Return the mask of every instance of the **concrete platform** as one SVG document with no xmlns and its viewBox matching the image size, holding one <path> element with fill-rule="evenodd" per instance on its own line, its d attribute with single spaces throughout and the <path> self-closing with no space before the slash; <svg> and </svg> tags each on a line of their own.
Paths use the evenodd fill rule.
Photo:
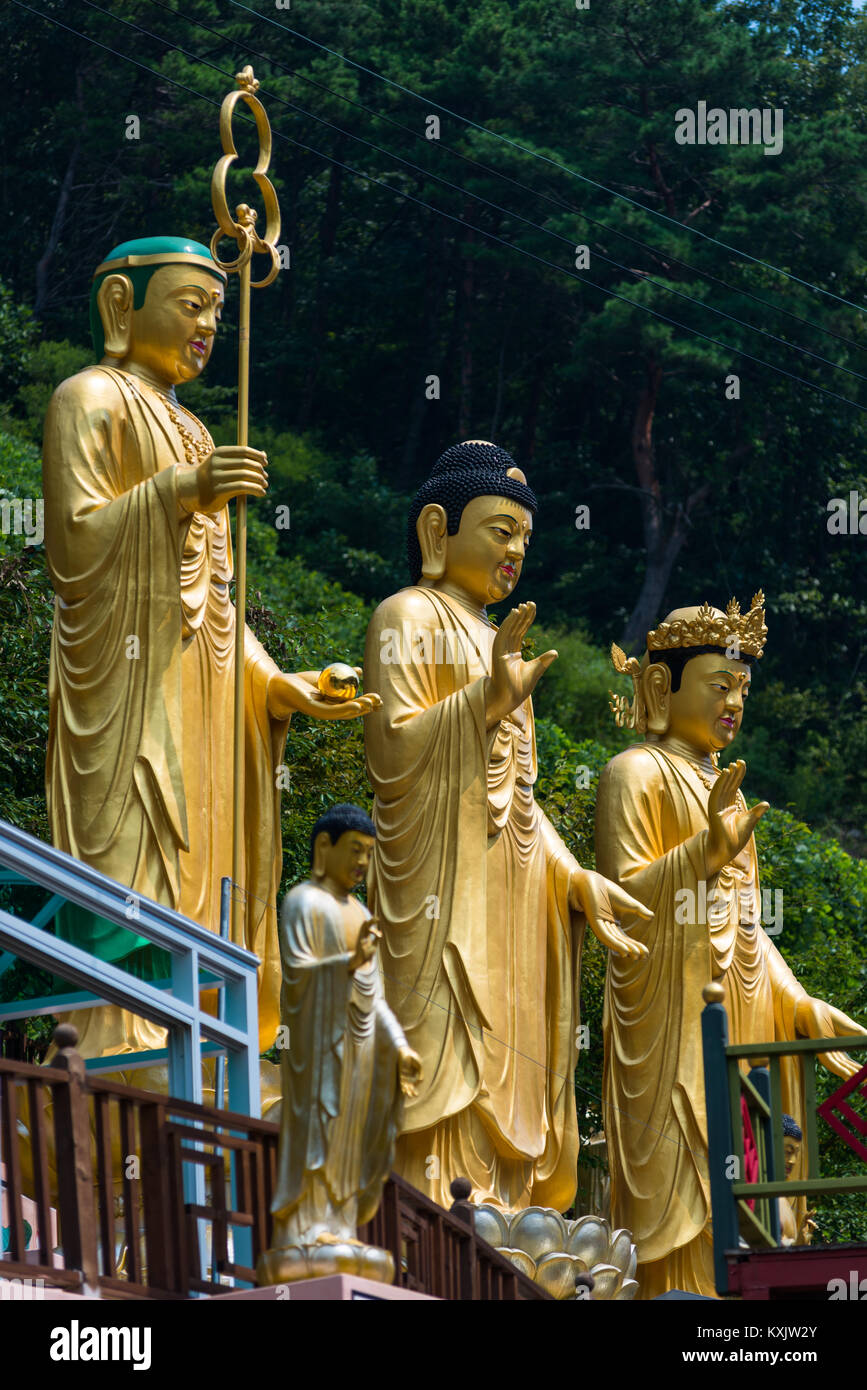
<svg viewBox="0 0 867 1390">
<path fill-rule="evenodd" d="M 233 1290 L 194 1301 L 200 1303 L 212 1301 L 375 1301 L 443 1301 L 432 1297 L 360 1277 L 341 1275 L 333 1275 L 293 1283 L 246 1290 Z"/>
</svg>

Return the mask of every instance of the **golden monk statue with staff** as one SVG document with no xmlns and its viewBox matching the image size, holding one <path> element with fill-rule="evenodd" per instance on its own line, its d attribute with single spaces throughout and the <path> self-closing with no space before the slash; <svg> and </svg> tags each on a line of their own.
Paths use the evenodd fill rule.
<svg viewBox="0 0 867 1390">
<path fill-rule="evenodd" d="M 52 399 L 44 428 L 45 551 L 56 596 L 51 656 L 46 784 L 53 844 L 130 888 L 130 928 L 135 928 L 135 894 L 151 897 L 215 931 L 219 929 L 221 877 L 232 875 L 241 917 L 233 922 L 233 938 L 260 956 L 260 1042 L 271 1047 L 279 1022 L 280 966 L 275 905 L 281 866 L 279 769 L 292 713 L 331 719 L 356 717 L 378 707 L 376 695 L 329 701 L 317 689 L 318 672 L 282 673 L 243 621 L 243 547 L 234 557 L 226 504 L 266 495 L 267 456 L 247 443 L 247 354 L 249 342 L 249 262 L 252 249 L 273 253 L 280 222 L 273 191 L 264 176 L 271 136 L 248 69 L 220 115 L 224 154 L 215 171 L 214 200 L 222 233 L 239 237 L 239 259 L 224 268 L 209 248 L 183 237 L 153 237 L 116 246 L 95 271 L 91 295 L 91 325 L 98 364 L 61 383 Z M 176 388 L 198 377 L 210 358 L 224 303 L 227 272 L 241 268 L 239 443 L 216 448 L 206 427 L 177 399 Z M 255 114 L 263 148 L 255 175 L 269 212 L 267 240 L 255 237 L 255 213 L 241 204 L 234 223 L 225 210 L 224 175 L 234 157 L 229 120 L 236 100 L 245 100 Z M 67 905 L 58 927 L 85 949 L 153 979 L 169 972 L 143 939 Z M 112 1055 L 164 1046 L 164 1031 L 142 1019 L 105 1006 L 72 1016 L 84 1056 Z M 237 561 L 239 622 L 229 592 Z"/>
</svg>

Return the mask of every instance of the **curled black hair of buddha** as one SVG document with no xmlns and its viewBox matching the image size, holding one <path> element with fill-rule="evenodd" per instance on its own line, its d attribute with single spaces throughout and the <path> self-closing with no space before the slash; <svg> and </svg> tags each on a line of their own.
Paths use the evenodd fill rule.
<svg viewBox="0 0 867 1390">
<path fill-rule="evenodd" d="M 795 1139 L 797 1142 L 801 1142 L 803 1137 L 801 1128 L 794 1119 L 793 1117 L 787 1114 L 783 1114 L 782 1121 L 783 1137 Z"/>
<path fill-rule="evenodd" d="M 435 463 L 431 475 L 415 495 L 409 511 L 407 537 L 407 554 L 412 585 L 417 584 L 422 575 L 422 555 L 416 529 L 418 519 L 424 507 L 430 504 L 442 505 L 446 515 L 448 535 L 455 535 L 458 531 L 463 510 L 470 501 L 481 496 L 502 496 L 518 503 L 533 514 L 537 511 L 537 499 L 529 486 L 508 475 L 508 469 L 517 467 L 514 458 L 506 451 L 490 443 L 474 442 L 455 445 L 446 450 Z"/>
<path fill-rule="evenodd" d="M 671 673 L 671 693 L 676 693 L 680 689 L 684 668 L 692 658 L 709 653 L 717 653 L 725 654 L 726 648 L 710 644 L 684 648 L 676 648 L 649 652 L 649 659 L 651 663 L 661 662 L 667 665 Z M 751 667 L 756 663 L 755 656 L 743 653 L 736 659 Z"/>
<path fill-rule="evenodd" d="M 343 834 L 352 830 L 368 836 L 376 837 L 376 830 L 373 822 L 363 809 L 353 804 L 341 803 L 331 807 L 316 822 L 311 833 L 310 848 L 310 860 L 312 866 L 317 836 L 324 831 L 328 834 L 332 845 L 336 844 Z"/>
</svg>

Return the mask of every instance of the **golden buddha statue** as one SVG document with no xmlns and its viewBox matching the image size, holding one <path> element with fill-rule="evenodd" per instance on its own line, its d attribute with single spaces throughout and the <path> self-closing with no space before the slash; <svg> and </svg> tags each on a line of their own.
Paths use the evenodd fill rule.
<svg viewBox="0 0 867 1390">
<path fill-rule="evenodd" d="M 531 692 L 557 652 L 524 661 L 520 647 L 536 613 L 532 602 L 512 609 L 497 629 L 487 616 L 487 605 L 507 599 L 519 581 L 537 502 L 510 455 L 492 444 L 473 440 L 446 450 L 413 501 L 407 527 L 412 585 L 389 597 L 374 613 L 367 633 L 364 678 L 382 693 L 383 706 L 365 720 L 365 748 L 377 835 L 368 883 L 369 905 L 382 924 L 381 960 L 387 998 L 424 1067 L 424 1084 L 408 1104 L 395 1159 L 396 1172 L 446 1207 L 453 1178 L 469 1178 L 473 1201 L 512 1211 L 536 1204 L 566 1210 L 576 1191 L 578 1136 L 573 1080 L 578 1051 L 579 975 L 585 915 L 597 937 L 618 955 L 643 956 L 646 951 L 615 925 L 618 914 L 649 915 L 631 896 L 579 865 L 533 798 L 537 769 Z"/>
<path fill-rule="evenodd" d="M 380 933 L 368 911 L 353 894 L 365 877 L 375 837 L 374 823 L 359 807 L 344 804 L 332 807 L 314 826 L 311 838 L 312 879 L 295 886 L 283 901 L 280 918 L 280 945 L 282 962 L 281 1045 L 283 1091 L 277 1185 L 271 1209 L 275 1219 L 271 1248 L 261 1257 L 256 1277 L 261 1285 L 334 1274 L 354 1274 L 389 1282 L 395 1277 L 391 1254 L 359 1242 L 355 1231 L 374 1216 L 390 1167 L 405 1096 L 415 1096 L 421 1077 L 421 1064 L 386 1002 L 375 956 Z"/>
<path fill-rule="evenodd" d="M 160 237 L 122 244 L 96 269 L 91 298 L 91 323 L 98 364 L 61 383 L 50 402 L 44 436 L 45 546 L 56 598 L 51 653 L 46 788 L 53 844 L 131 888 L 130 925 L 134 932 L 136 893 L 163 903 L 215 931 L 220 927 L 220 879 L 232 872 L 232 747 L 235 609 L 228 593 L 234 567 L 226 504 L 233 498 L 265 496 L 267 456 L 253 447 L 215 446 L 204 424 L 178 401 L 175 387 L 199 377 L 211 354 L 224 300 L 225 276 L 206 247 L 182 238 Z M 279 768 L 292 712 L 338 720 L 366 713 L 379 702 L 374 694 L 337 704 L 318 692 L 318 673 L 283 674 L 248 628 L 245 633 L 246 768 L 243 849 L 246 897 L 243 942 L 261 958 L 259 1011 L 261 1046 L 270 1048 L 278 1026 L 279 964 L 275 897 L 281 872 Z M 98 1008 L 72 1015 L 84 1056 L 111 1055 L 164 1046 L 164 1030 L 115 1008 Z M 68 905 L 58 926 L 83 948 L 152 978 L 161 971 L 144 939 Z"/>
<path fill-rule="evenodd" d="M 645 741 L 615 756 L 601 775 L 596 812 L 597 865 L 653 910 L 651 921 L 625 919 L 624 926 L 651 949 L 643 958 L 609 958 L 604 1013 L 604 1119 L 610 1165 L 612 1222 L 632 1231 L 638 1252 L 639 1298 L 648 1299 L 674 1288 L 715 1297 L 701 1028 L 702 990 L 711 979 L 723 983 L 731 1043 L 842 1036 L 864 1031 L 841 1011 L 806 993 L 761 925 L 761 895 L 753 829 L 769 804 L 748 808 L 739 789 L 746 769 L 741 760 L 720 771 L 716 757 L 731 745 L 741 725 L 754 663 L 761 657 L 767 633 L 761 592 L 744 614 L 733 600 L 725 613 L 706 605 L 675 610 L 647 637 L 647 651 L 641 663 L 612 648 L 616 668 L 633 676 L 635 700 L 613 697 L 617 722 L 645 734 Z M 804 1113 L 801 1061 L 781 1058 L 783 1106 L 797 1121 Z M 831 1051 L 821 1059 L 839 1076 L 850 1076 L 859 1065 L 844 1053 Z"/>
</svg>

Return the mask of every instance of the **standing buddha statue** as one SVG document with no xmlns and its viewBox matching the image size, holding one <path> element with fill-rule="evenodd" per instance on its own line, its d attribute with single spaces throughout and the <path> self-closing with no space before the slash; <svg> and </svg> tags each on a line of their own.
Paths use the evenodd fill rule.
<svg viewBox="0 0 867 1390">
<path fill-rule="evenodd" d="M 609 957 L 605 994 L 603 1111 L 611 1177 L 612 1222 L 631 1230 L 638 1249 L 639 1298 L 649 1299 L 672 1288 L 715 1297 L 706 1115 L 700 1019 L 703 989 L 710 980 L 722 982 L 732 1044 L 841 1036 L 864 1031 L 841 1011 L 806 993 L 761 924 L 761 899 L 754 827 L 769 807 L 764 801 L 749 809 L 739 789 L 746 769 L 742 760 L 720 770 L 716 758 L 733 743 L 742 721 L 755 663 L 760 659 L 767 637 L 761 592 L 744 614 L 733 599 L 724 613 L 707 605 L 678 609 L 647 636 L 647 650 L 641 662 L 612 648 L 616 668 L 633 676 L 635 700 L 613 697 L 616 721 L 645 735 L 644 741 L 615 756 L 601 775 L 596 810 L 597 866 L 652 910 L 651 920 L 625 918 L 623 926 L 651 949 L 642 958 Z M 803 1116 L 803 1078 L 798 1057 L 781 1058 L 783 1106 L 793 1117 Z M 822 1060 L 840 1076 L 850 1076 L 858 1066 L 845 1053 L 830 1051 Z"/>
<path fill-rule="evenodd" d="M 511 596 L 520 577 L 537 507 L 535 496 L 511 456 L 493 444 L 473 440 L 446 450 L 413 501 L 407 525 L 411 584 L 382 602 L 368 625 L 364 675 L 382 695 L 383 705 L 365 720 L 365 748 L 377 835 L 369 878 L 369 904 L 382 925 L 381 961 L 388 1001 L 422 1063 L 425 1081 L 408 1101 L 395 1159 L 397 1172 L 446 1207 L 453 1178 L 470 1179 L 473 1201 L 513 1212 L 534 1204 L 566 1210 L 575 1196 L 577 1177 L 578 1133 L 573 1079 L 578 1049 L 580 959 L 585 917 L 600 940 L 618 955 L 646 954 L 614 921 L 619 914 L 649 915 L 628 893 L 581 867 L 534 799 L 537 764 L 531 692 L 557 652 L 524 661 L 520 647 L 535 617 L 535 604 L 520 604 L 495 627 L 486 608 Z"/>
</svg>

